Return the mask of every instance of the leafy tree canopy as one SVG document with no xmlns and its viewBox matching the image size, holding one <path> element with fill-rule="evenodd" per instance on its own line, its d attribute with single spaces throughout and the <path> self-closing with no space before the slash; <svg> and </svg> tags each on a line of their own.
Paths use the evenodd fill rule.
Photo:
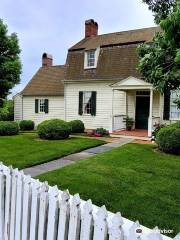
<svg viewBox="0 0 180 240">
<path fill-rule="evenodd" d="M 151 44 L 141 44 L 138 48 L 138 52 L 140 59 L 138 68 L 143 77 L 149 82 L 153 84 L 156 88 L 162 92 L 162 93 L 168 90 L 172 90 L 180 88 L 180 9 L 179 0 L 176 1 L 175 5 L 174 1 L 159 1 L 161 0 L 153 1 L 145 1 L 149 2 L 151 8 L 154 7 L 153 11 L 157 13 L 157 15 L 160 10 L 160 15 L 162 19 L 160 22 L 160 26 L 162 31 L 156 34 Z M 161 14 L 161 12 L 166 12 L 167 16 Z M 177 103 L 180 104 L 178 99 Z M 173 5 L 173 10 L 171 9 Z M 167 2 L 167 5 L 164 3 Z"/>
<path fill-rule="evenodd" d="M 20 49 L 19 47 L 17 35 L 14 33 L 10 35 L 8 35 L 8 31 L 7 27 L 0 18 L 0 107 L 2 107 L 4 99 L 6 99 L 7 95 L 10 93 L 10 89 L 11 89 L 17 84 L 20 82 L 21 67 L 20 56 L 19 58 L 20 53 Z"/>
<path fill-rule="evenodd" d="M 174 7 L 175 7 L 176 3 L 176 0 L 143 0 L 144 3 L 148 4 L 150 10 L 154 13 L 155 21 L 158 25 L 159 24 L 161 20 L 166 19 L 168 15 L 172 12 Z"/>
</svg>

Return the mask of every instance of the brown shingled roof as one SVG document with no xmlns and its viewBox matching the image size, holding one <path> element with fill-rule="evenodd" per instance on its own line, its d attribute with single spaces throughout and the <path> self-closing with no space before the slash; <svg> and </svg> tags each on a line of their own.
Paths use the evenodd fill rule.
<svg viewBox="0 0 180 240">
<path fill-rule="evenodd" d="M 40 68 L 27 85 L 21 93 L 22 93 L 22 95 L 30 96 L 35 95 L 42 96 L 46 95 L 51 96 L 63 96 L 64 94 L 64 86 L 62 81 L 60 80 L 64 80 L 65 74 L 65 66 L 63 65 L 58 65 L 60 66 L 42 67 Z"/>
<path fill-rule="evenodd" d="M 159 27 L 151 27 L 153 28 L 148 28 L 107 34 L 90 37 L 84 39 L 69 49 L 67 59 L 67 64 L 66 75 L 65 80 L 120 80 L 132 76 L 137 77 L 141 77 L 137 70 L 138 62 L 138 57 L 136 49 L 139 44 L 143 42 L 151 42 L 156 32 L 161 31 Z M 93 69 L 84 69 L 84 52 L 89 49 L 95 49 L 100 46 L 100 53 L 98 59 L 97 67 Z"/>
<path fill-rule="evenodd" d="M 160 27 L 153 27 L 149 28 L 146 28 L 133 30 L 118 32 L 100 35 L 95 36 L 86 38 L 82 40 L 69 49 L 69 50 L 82 49 L 94 49 L 100 46 L 114 45 L 119 44 L 129 43 L 138 42 L 151 42 L 153 38 L 155 33 L 160 31 Z"/>
</svg>

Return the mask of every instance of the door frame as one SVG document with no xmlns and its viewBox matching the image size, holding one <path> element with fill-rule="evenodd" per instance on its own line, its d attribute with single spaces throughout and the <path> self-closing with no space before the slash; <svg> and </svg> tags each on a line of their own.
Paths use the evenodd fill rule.
<svg viewBox="0 0 180 240">
<path fill-rule="evenodd" d="M 135 130 L 136 128 L 136 113 L 137 101 L 137 97 L 145 97 L 149 98 L 149 112 L 150 110 L 150 91 L 143 91 L 147 93 L 145 94 L 137 94 L 138 90 L 135 92 L 135 112 L 134 110 L 135 114 L 135 119 L 134 117 L 135 121 Z M 148 113 L 147 124 L 147 131 L 149 127 L 149 115 Z"/>
</svg>

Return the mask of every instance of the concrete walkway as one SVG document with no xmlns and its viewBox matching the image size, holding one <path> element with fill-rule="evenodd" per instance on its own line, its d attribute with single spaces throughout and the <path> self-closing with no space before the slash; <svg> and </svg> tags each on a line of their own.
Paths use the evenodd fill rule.
<svg viewBox="0 0 180 240">
<path fill-rule="evenodd" d="M 79 160 L 86 159 L 97 154 L 109 151 L 113 149 L 121 146 L 131 142 L 133 141 L 133 139 L 125 138 L 120 138 L 114 142 L 105 144 L 100 146 L 91 148 L 80 152 L 79 153 L 75 153 L 62 158 L 45 163 L 39 165 L 24 169 L 24 173 L 33 176 L 31 177 L 35 177 L 46 172 L 58 169 L 68 165 L 73 164 L 77 161 Z"/>
</svg>

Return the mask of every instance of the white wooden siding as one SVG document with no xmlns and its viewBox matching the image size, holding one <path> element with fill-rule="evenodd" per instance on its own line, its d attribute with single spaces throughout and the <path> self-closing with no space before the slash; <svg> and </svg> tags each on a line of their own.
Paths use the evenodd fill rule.
<svg viewBox="0 0 180 240">
<path fill-rule="evenodd" d="M 112 126 L 112 100 L 113 94 L 112 88 L 108 85 L 112 84 L 110 82 L 96 83 L 98 82 L 92 83 L 88 83 L 82 82 L 84 83 L 69 83 L 65 85 L 66 97 L 66 120 L 68 121 L 76 119 L 79 119 L 83 121 L 86 129 L 95 129 L 99 127 L 102 127 L 111 130 Z M 79 91 L 96 91 L 97 93 L 96 112 L 96 116 L 86 115 L 82 115 L 81 117 L 78 113 L 79 99 Z M 116 92 L 114 95 L 116 102 L 114 106 L 114 110 L 113 114 L 119 114 L 124 113 L 124 106 L 125 96 L 123 92 Z"/>
<path fill-rule="evenodd" d="M 14 99 L 14 119 L 15 121 L 19 121 L 22 120 L 22 95 L 18 94 L 16 95 L 15 95 L 13 99 Z"/>
<path fill-rule="evenodd" d="M 26 120 L 32 120 L 36 123 L 34 124 L 37 125 L 41 122 L 45 120 L 57 118 L 60 119 L 64 119 L 64 97 L 60 96 L 59 97 L 51 96 L 46 96 L 42 97 L 38 96 L 24 96 L 23 99 L 23 119 Z M 49 111 L 47 114 L 43 113 L 35 113 L 35 99 L 39 99 L 41 98 L 45 98 L 49 99 Z"/>
</svg>

